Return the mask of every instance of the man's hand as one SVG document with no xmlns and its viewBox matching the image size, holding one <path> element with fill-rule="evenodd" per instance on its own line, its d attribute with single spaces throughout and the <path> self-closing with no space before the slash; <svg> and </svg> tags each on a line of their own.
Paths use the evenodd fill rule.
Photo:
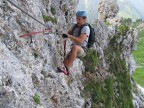
<svg viewBox="0 0 144 108">
<path fill-rule="evenodd" d="M 62 34 L 63 39 L 64 38 L 68 38 L 68 34 Z"/>
</svg>

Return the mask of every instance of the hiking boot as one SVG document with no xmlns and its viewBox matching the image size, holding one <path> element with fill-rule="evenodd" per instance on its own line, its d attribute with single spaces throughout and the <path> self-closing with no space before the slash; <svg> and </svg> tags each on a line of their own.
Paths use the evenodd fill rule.
<svg viewBox="0 0 144 108">
<path fill-rule="evenodd" d="M 57 67 L 57 71 L 60 72 L 61 72 L 68 76 L 69 74 L 69 72 L 67 68 L 65 67 Z"/>
</svg>

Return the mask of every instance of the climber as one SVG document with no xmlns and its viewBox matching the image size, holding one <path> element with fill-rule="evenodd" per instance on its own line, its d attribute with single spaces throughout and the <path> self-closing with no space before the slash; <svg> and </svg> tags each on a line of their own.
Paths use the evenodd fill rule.
<svg viewBox="0 0 144 108">
<path fill-rule="evenodd" d="M 68 31 L 68 33 L 63 34 L 62 37 L 64 38 L 68 38 L 73 42 L 71 50 L 68 54 L 66 58 L 65 58 L 63 62 L 64 66 L 60 67 L 57 67 L 57 69 L 59 72 L 63 72 L 65 75 L 69 75 L 69 69 L 72 65 L 74 61 L 76 58 L 77 57 L 84 57 L 86 54 L 85 50 L 87 47 L 88 37 L 90 33 L 90 29 L 89 26 L 85 25 L 87 26 L 82 27 L 85 23 L 86 25 L 86 20 L 87 16 L 85 11 L 78 11 L 76 14 L 76 21 L 77 23 L 72 26 Z M 81 29 L 80 33 L 79 34 L 80 27 Z"/>
</svg>

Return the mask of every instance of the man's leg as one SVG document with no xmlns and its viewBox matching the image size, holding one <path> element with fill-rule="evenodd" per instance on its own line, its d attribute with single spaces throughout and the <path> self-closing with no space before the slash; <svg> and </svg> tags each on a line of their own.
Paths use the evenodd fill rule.
<svg viewBox="0 0 144 108">
<path fill-rule="evenodd" d="M 80 52 L 81 48 L 80 46 L 76 45 L 75 44 L 72 48 L 72 49 L 69 59 L 66 58 L 64 61 L 64 65 L 68 68 L 70 68 L 72 65 L 77 56 L 78 52 Z"/>
</svg>

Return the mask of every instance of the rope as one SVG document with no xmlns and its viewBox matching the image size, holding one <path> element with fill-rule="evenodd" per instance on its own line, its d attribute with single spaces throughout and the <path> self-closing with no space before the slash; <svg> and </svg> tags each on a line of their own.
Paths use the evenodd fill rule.
<svg viewBox="0 0 144 108">
<path fill-rule="evenodd" d="M 31 15 L 29 14 L 21 8 L 9 0 L 7 0 L 8 2 L 17 8 L 30 17 L 42 25 L 46 27 L 48 26 L 46 25 L 35 18 Z"/>
<path fill-rule="evenodd" d="M 46 32 L 48 32 L 52 30 L 50 29 L 45 29 L 40 31 L 34 32 L 33 32 L 19 36 L 20 38 L 24 37 L 31 36 L 35 34 Z"/>
</svg>

